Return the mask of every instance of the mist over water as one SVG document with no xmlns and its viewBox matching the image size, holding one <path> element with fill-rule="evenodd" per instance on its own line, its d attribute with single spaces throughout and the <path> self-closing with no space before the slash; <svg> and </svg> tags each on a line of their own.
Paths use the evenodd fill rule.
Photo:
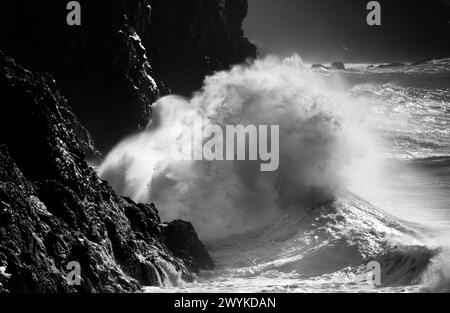
<svg viewBox="0 0 450 313">
<path fill-rule="evenodd" d="M 334 192 L 363 177 L 362 172 L 375 169 L 374 156 L 378 148 L 378 139 L 370 133 L 364 117 L 366 108 L 349 96 L 335 79 L 333 83 L 312 71 L 297 55 L 283 60 L 272 57 L 256 61 L 252 65 L 239 66 L 206 78 L 203 88 L 190 99 L 173 96 L 162 97 L 154 106 L 154 118 L 145 131 L 130 137 L 118 144 L 107 156 L 99 169 L 100 176 L 108 181 L 117 192 L 140 202 L 155 202 L 164 220 L 181 219 L 192 221 L 202 239 L 217 239 L 233 233 L 239 233 L 265 224 L 282 211 L 289 210 L 301 210 L 312 201 L 319 202 L 333 197 Z M 228 125 L 279 125 L 279 169 L 274 172 L 260 172 L 260 161 L 180 161 L 173 157 L 173 148 L 183 144 L 183 132 L 201 117 L 205 126 L 218 125 L 223 129 Z M 360 170 L 355 176 L 355 168 Z"/>
</svg>

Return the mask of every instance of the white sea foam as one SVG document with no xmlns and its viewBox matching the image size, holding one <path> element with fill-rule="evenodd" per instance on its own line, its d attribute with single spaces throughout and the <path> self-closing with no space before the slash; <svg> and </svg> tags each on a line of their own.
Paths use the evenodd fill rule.
<svg viewBox="0 0 450 313">
<path fill-rule="evenodd" d="M 402 69 L 386 70 L 371 69 L 357 75 L 384 75 L 376 78 L 386 79 L 385 72 L 397 79 L 403 75 L 410 81 L 410 75 L 438 75 L 434 83 L 441 87 L 403 87 L 388 81 L 366 83 L 350 88 L 341 75 L 354 75 L 355 71 L 323 74 L 312 72 L 297 56 L 283 60 L 270 57 L 248 66 L 238 66 L 207 78 L 203 89 L 189 99 L 173 96 L 163 97 L 154 106 L 155 117 L 145 132 L 127 138 L 110 152 L 99 169 L 101 176 L 109 181 L 118 192 L 144 202 L 155 201 L 164 220 L 178 218 L 192 220 L 202 239 L 211 242 L 211 253 L 218 267 L 215 272 L 202 273 L 194 284 L 183 284 L 178 272 L 159 264 L 164 273 L 159 288 L 149 288 L 145 291 L 321 291 L 448 291 L 449 274 L 447 245 L 443 241 L 429 242 L 418 232 L 367 202 L 346 192 L 347 188 L 393 212 L 417 221 L 444 220 L 434 212 L 448 203 L 448 153 L 449 89 L 442 89 L 441 71 L 442 62 L 433 70 Z M 181 161 L 171 158 L 171 148 L 183 145 L 183 130 L 199 118 L 211 125 L 280 125 L 280 168 L 274 173 L 259 172 L 259 162 L 239 161 Z M 355 279 L 365 274 L 365 264 L 374 258 L 381 262 L 381 289 Z M 325 200 L 331 193 L 339 200 L 311 207 L 311 200 Z M 400 161 L 406 159 L 439 156 L 432 160 Z M 391 159 L 387 164 L 381 159 L 387 156 Z"/>
<path fill-rule="evenodd" d="M 332 191 L 345 185 L 345 181 L 356 172 L 347 170 L 356 162 L 367 161 L 371 150 L 375 149 L 376 141 L 365 128 L 363 115 L 364 107 L 355 102 L 344 92 L 304 65 L 298 55 L 282 60 L 273 57 L 257 61 L 249 66 L 237 66 L 229 71 L 220 72 L 206 79 L 203 89 L 194 95 L 192 99 L 170 96 L 160 99 L 154 106 L 155 117 L 145 132 L 137 134 L 123 141 L 109 153 L 99 169 L 101 177 L 107 179 L 118 192 L 141 202 L 155 202 L 165 220 L 180 218 L 192 221 L 202 239 L 211 239 L 250 229 L 265 223 L 280 211 L 291 207 L 300 209 L 311 196 L 310 187 L 318 187 Z M 258 161 L 176 161 L 171 155 L 172 148 L 182 144 L 183 130 L 200 118 L 208 124 L 221 125 L 280 125 L 280 162 L 277 172 L 260 173 Z M 359 166 L 359 170 L 375 168 L 373 166 Z"/>
</svg>

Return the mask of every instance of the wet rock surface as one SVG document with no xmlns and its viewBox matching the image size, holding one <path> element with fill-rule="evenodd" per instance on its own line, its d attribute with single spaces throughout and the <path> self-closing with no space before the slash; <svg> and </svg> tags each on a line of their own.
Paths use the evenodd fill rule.
<svg viewBox="0 0 450 313">
<path fill-rule="evenodd" d="M 164 230 L 163 232 L 165 241 L 175 256 L 176 256 L 188 261 L 190 267 L 196 271 L 202 268 L 210 269 L 214 269 L 214 263 L 212 259 L 206 251 L 203 245 L 198 238 L 193 226 L 190 222 L 186 222 L 181 220 L 176 220 L 164 225 Z"/>
<path fill-rule="evenodd" d="M 14 60 L 0 53 L 0 91 L 3 97 L 0 114 L 0 292 L 111 292 L 136 291 L 145 285 L 159 285 L 165 283 L 176 283 L 173 278 L 174 273 L 189 281 L 198 270 L 211 268 L 212 264 L 202 243 L 198 240 L 192 227 L 178 228 L 175 235 L 185 239 L 173 244 L 174 237 L 160 221 L 157 210 L 153 204 L 137 204 L 126 198 L 119 197 L 106 182 L 99 179 L 93 169 L 86 164 L 85 155 L 76 133 L 76 121 L 65 98 L 57 91 L 55 81 L 48 75 L 42 75 L 19 66 Z M 80 263 L 81 285 L 69 285 L 66 278 L 68 273 L 67 264 L 73 261 Z"/>
<path fill-rule="evenodd" d="M 213 268 L 214 264 L 191 224 L 183 221 L 162 223 L 154 204 L 136 204 L 132 200 L 118 196 L 105 181 L 100 179 L 86 161 L 94 164 L 123 136 L 146 127 L 152 116 L 152 103 L 162 95 L 174 92 L 187 96 L 200 87 L 205 76 L 257 56 L 257 49 L 243 35 L 242 24 L 248 9 L 246 0 L 194 0 L 190 1 L 140 0 L 80 0 L 82 11 L 82 26 L 67 26 L 67 2 L 52 0 L 41 3 L 22 0 L 5 0 L 0 2 L 0 88 L 2 99 L 0 110 L 0 292 L 121 292 L 136 291 L 147 285 L 176 284 L 178 279 L 191 280 L 198 270 Z M 81 285 L 68 285 L 68 262 L 79 262 L 81 270 Z"/>
</svg>

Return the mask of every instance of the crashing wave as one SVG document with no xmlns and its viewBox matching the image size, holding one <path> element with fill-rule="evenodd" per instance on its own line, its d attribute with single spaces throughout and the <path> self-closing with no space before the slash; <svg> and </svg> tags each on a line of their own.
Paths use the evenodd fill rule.
<svg viewBox="0 0 450 313">
<path fill-rule="evenodd" d="M 423 286 L 429 290 L 444 289 L 446 279 L 435 278 L 448 269 L 439 262 L 442 252 L 439 246 L 429 245 L 421 232 L 346 190 L 355 185 L 365 185 L 380 168 L 380 156 L 384 150 L 379 134 L 373 131 L 379 120 L 365 118 L 373 103 L 366 93 L 381 93 L 386 100 L 410 97 L 412 92 L 395 87 L 361 85 L 348 92 L 339 77 L 325 78 L 311 70 L 297 57 L 281 60 L 270 57 L 248 66 L 237 66 L 229 71 L 217 73 L 206 79 L 204 87 L 190 99 L 172 96 L 162 98 L 154 106 L 155 118 L 145 131 L 126 139 L 112 150 L 98 169 L 101 176 L 109 181 L 118 192 L 141 202 L 156 201 L 164 219 L 181 218 L 191 220 L 203 239 L 209 241 L 212 254 L 218 267 L 217 271 L 204 273 L 190 289 L 223 291 L 231 284 L 255 291 L 273 290 L 298 291 L 316 284 L 324 288 L 351 290 L 353 285 L 371 290 L 360 278 L 369 276 L 367 265 L 375 261 L 381 267 L 380 287 L 391 288 L 398 286 Z M 180 144 L 183 130 L 197 118 L 222 127 L 231 124 L 280 124 L 280 169 L 273 173 L 260 173 L 258 163 L 244 162 L 179 161 L 172 157 L 171 148 Z M 175 276 L 165 281 L 177 280 Z"/>
</svg>

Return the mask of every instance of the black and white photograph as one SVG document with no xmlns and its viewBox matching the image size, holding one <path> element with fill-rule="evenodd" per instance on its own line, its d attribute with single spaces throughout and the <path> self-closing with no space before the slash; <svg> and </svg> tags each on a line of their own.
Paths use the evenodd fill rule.
<svg viewBox="0 0 450 313">
<path fill-rule="evenodd" d="M 153 303 L 165 300 L 159 312 L 218 312 L 230 309 L 251 309 L 255 312 L 280 312 L 284 299 L 299 299 L 300 294 L 350 294 L 424 294 L 450 292 L 450 0 L 46 0 L 42 1 L 0 0 L 0 294 L 139 294 Z"/>
</svg>

